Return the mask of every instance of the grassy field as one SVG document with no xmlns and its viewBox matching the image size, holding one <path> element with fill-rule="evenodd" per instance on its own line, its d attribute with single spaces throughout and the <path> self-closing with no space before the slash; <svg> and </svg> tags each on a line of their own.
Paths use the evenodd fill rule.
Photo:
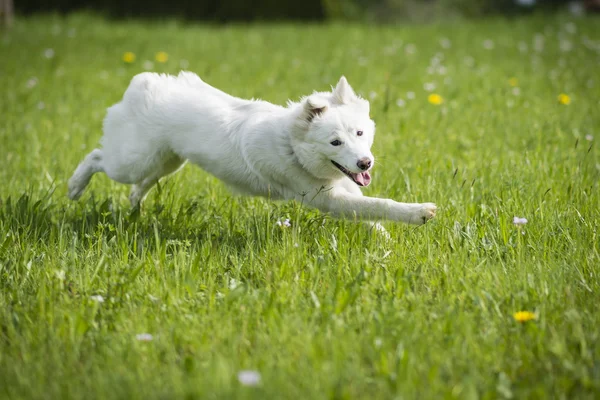
<svg viewBox="0 0 600 400">
<path fill-rule="evenodd" d="M 17 20 L 13 29 L 0 38 L 0 398 L 80 399 L 219 398 L 294 399 L 409 398 L 598 398 L 600 394 L 600 178 L 600 33 L 597 19 L 571 19 L 567 16 L 398 27 L 311 25 L 200 26 L 176 23 L 109 22 L 86 14 L 67 18 L 39 17 Z M 79 203 L 66 199 L 66 181 L 82 157 L 98 144 L 105 109 L 120 99 L 132 76 L 146 69 L 172 73 L 189 68 L 212 84 L 238 96 L 260 98 L 281 104 L 316 90 L 327 90 L 344 73 L 357 91 L 370 100 L 377 129 L 374 151 L 378 164 L 366 194 L 404 201 L 435 202 L 440 207 L 437 219 L 420 228 L 385 222 L 392 240 L 374 236 L 360 223 L 336 220 L 298 204 L 232 196 L 219 181 L 190 165 L 149 194 L 141 213 L 130 213 L 127 187 L 98 174 Z M 240 370 L 260 373 L 260 382 L 247 382 Z M 530 321 L 517 321 L 515 312 L 529 312 Z M 514 224 L 514 217 L 527 218 L 527 224 Z M 276 223 L 289 218 L 290 228 Z"/>
</svg>

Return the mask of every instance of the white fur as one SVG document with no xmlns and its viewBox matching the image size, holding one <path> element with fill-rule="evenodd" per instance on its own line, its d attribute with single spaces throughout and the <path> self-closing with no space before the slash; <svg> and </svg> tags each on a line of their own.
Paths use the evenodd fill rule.
<svg viewBox="0 0 600 400">
<path fill-rule="evenodd" d="M 360 159 L 375 162 L 370 150 L 374 139 L 375 123 L 369 118 L 369 102 L 356 96 L 344 76 L 331 92 L 316 92 L 297 103 L 291 101 L 285 108 L 264 101 L 239 99 L 210 86 L 193 73 L 181 72 L 177 77 L 144 72 L 133 78 L 121 102 L 109 108 L 104 123 L 103 149 L 94 149 L 78 167 L 69 181 L 69 198 L 78 199 L 95 172 L 103 172 L 116 181 L 133 185 L 130 197 L 133 206 L 138 206 L 148 191 L 160 178 L 177 170 L 188 160 L 217 177 L 235 190 L 251 195 L 268 196 L 275 199 L 296 200 L 341 217 L 355 217 L 366 220 L 390 220 L 416 224 L 422 224 L 435 215 L 436 207 L 431 203 L 401 203 L 388 199 L 364 197 L 358 185 L 335 166 L 332 160 L 356 175 L 363 172 L 357 163 Z M 331 144 L 335 139 L 344 143 L 337 146 Z"/>
</svg>

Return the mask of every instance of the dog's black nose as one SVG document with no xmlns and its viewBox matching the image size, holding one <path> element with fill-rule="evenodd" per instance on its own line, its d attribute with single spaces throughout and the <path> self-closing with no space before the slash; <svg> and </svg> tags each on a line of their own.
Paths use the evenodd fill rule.
<svg viewBox="0 0 600 400">
<path fill-rule="evenodd" d="M 371 166 L 372 162 L 368 157 L 363 157 L 357 162 L 357 166 L 362 170 L 366 170 Z"/>
</svg>

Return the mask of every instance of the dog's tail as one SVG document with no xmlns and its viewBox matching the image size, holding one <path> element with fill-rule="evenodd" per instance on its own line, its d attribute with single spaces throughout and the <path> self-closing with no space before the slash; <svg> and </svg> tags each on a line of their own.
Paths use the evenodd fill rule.
<svg viewBox="0 0 600 400">
<path fill-rule="evenodd" d="M 99 149 L 95 149 L 87 155 L 83 161 L 79 164 L 68 183 L 68 197 L 73 200 L 77 200 L 82 194 L 89 183 L 93 174 L 97 172 L 103 172 L 104 170 L 102 162 L 103 160 L 103 152 Z"/>
</svg>

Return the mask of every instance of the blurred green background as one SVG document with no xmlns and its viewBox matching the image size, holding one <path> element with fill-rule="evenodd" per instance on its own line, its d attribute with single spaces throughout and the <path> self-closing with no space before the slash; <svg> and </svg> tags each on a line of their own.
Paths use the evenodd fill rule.
<svg viewBox="0 0 600 400">
<path fill-rule="evenodd" d="M 600 0 L 569 1 L 565 0 L 315 0 L 293 1 L 261 0 L 252 1 L 240 0 L 109 0 L 97 1 L 75 0 L 20 0 L 15 4 L 18 14 L 29 14 L 43 12 L 68 12 L 84 10 L 99 11 L 113 17 L 174 17 L 195 20 L 208 20 L 220 22 L 235 21 L 292 20 L 323 20 L 330 19 L 363 20 L 390 22 L 412 21 L 417 22 L 479 17 L 500 14 L 510 16 L 539 12 L 551 12 L 565 8 L 576 14 L 597 11 L 600 7 Z"/>
</svg>

